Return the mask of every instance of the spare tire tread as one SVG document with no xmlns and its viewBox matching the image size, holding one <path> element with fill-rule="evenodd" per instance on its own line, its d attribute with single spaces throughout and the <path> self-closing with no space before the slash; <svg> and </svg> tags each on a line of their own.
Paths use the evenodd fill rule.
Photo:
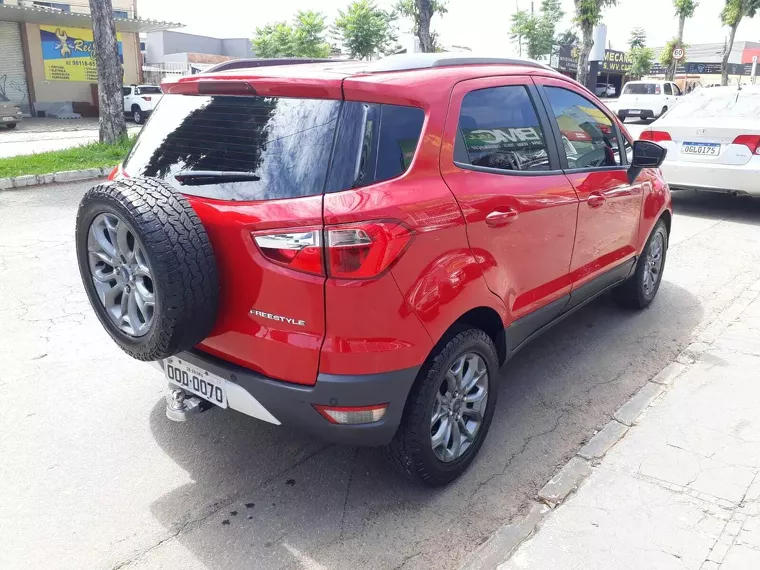
<svg viewBox="0 0 760 570">
<path fill-rule="evenodd" d="M 218 274 L 212 246 L 201 221 L 186 199 L 157 179 L 145 178 L 124 179 L 95 186 L 86 193 L 81 202 L 77 222 L 78 233 L 83 210 L 91 203 L 104 202 L 119 210 L 126 210 L 126 219 L 137 231 L 149 258 L 159 294 L 161 307 L 154 325 L 155 334 L 149 333 L 153 338 L 146 344 L 133 342 L 114 335 L 115 329 L 106 316 L 96 309 L 99 317 L 117 343 L 130 355 L 141 360 L 159 360 L 190 348 L 208 336 L 215 322 L 218 303 Z M 83 279 L 90 279 L 79 260 Z M 91 296 L 91 302 L 100 302 Z"/>
</svg>

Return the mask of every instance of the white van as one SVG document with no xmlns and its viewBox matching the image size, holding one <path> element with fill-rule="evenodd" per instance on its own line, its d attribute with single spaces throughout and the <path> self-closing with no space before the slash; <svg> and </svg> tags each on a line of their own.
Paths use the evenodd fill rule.
<svg viewBox="0 0 760 570">
<path fill-rule="evenodd" d="M 654 119 L 659 117 L 670 108 L 676 104 L 682 92 L 676 83 L 667 81 L 644 80 L 640 81 L 632 81 L 625 84 L 618 100 L 618 117 L 623 120 L 628 117 L 634 117 L 642 119 Z"/>
</svg>

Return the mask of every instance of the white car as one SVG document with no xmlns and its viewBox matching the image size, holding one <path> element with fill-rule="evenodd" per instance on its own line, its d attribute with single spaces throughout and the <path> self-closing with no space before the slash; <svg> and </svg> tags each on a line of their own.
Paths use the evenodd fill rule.
<svg viewBox="0 0 760 570">
<path fill-rule="evenodd" d="M 124 101 L 124 110 L 125 114 L 133 119 L 135 123 L 142 125 L 163 96 L 160 87 L 152 85 L 131 85 L 123 87 Z"/>
<path fill-rule="evenodd" d="M 595 94 L 599 97 L 614 97 L 616 93 L 616 87 L 612 84 L 602 83 L 598 83 L 595 90 Z"/>
<path fill-rule="evenodd" d="M 642 119 L 654 119 L 660 117 L 669 109 L 676 105 L 683 93 L 674 82 L 651 80 L 629 81 L 623 88 L 617 104 L 619 118 L 624 121 L 628 116 Z"/>
<path fill-rule="evenodd" d="M 656 142 L 668 150 L 667 156 L 661 167 L 666 180 L 673 189 L 694 189 L 760 196 L 760 86 L 744 86 L 740 91 L 736 86 L 714 88 L 699 90 L 691 94 L 663 117 L 642 132 L 640 138 Z"/>
</svg>

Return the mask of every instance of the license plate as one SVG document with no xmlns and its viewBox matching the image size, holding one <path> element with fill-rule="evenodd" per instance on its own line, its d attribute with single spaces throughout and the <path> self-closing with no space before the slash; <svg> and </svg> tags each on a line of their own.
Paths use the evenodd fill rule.
<svg viewBox="0 0 760 570">
<path fill-rule="evenodd" d="M 9 116 L 5 116 L 1 118 L 4 122 L 8 122 L 16 120 L 16 118 L 14 117 Z"/>
<path fill-rule="evenodd" d="M 187 391 L 213 403 L 222 408 L 227 408 L 226 380 L 201 368 L 176 357 L 172 357 L 164 361 L 164 369 L 166 378 L 169 382 L 177 385 Z"/>
<path fill-rule="evenodd" d="M 641 113 L 641 111 L 639 110 L 629 110 L 628 113 L 630 115 L 640 115 Z"/>
<path fill-rule="evenodd" d="M 681 148 L 681 153 L 687 154 L 713 156 L 719 156 L 721 145 L 716 143 L 688 142 L 684 142 Z"/>
</svg>

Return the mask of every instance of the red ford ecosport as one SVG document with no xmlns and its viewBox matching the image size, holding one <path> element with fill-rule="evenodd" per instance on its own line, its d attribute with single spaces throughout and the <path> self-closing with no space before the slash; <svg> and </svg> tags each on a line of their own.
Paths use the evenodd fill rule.
<svg viewBox="0 0 760 570">
<path fill-rule="evenodd" d="M 544 66 L 530 61 L 418 53 L 370 62 L 330 62 L 238 68 L 185 78 L 164 85 L 165 96 L 112 181 L 90 189 L 78 211 L 76 242 L 80 272 L 90 300 L 108 334 L 133 358 L 159 362 L 168 382 L 167 416 L 178 420 L 215 406 L 352 444 L 389 445 L 390 455 L 408 475 L 431 485 L 447 483 L 465 470 L 484 441 L 495 408 L 499 367 L 531 339 L 609 288 L 625 306 L 644 308 L 653 300 L 662 279 L 672 213 L 670 193 L 658 170 L 664 150 L 648 140 L 632 143 L 623 125 L 587 89 Z"/>
</svg>

